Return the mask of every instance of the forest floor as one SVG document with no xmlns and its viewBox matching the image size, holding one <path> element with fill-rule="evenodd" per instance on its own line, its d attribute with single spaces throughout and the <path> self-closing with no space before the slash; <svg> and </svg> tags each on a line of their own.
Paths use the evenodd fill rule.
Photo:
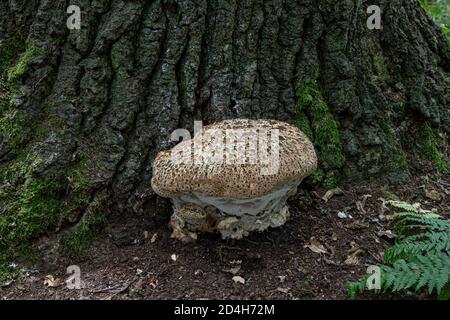
<svg viewBox="0 0 450 320">
<path fill-rule="evenodd" d="M 171 240 L 168 225 L 158 225 L 139 216 L 114 219 L 83 258 L 62 262 L 59 266 L 23 271 L 18 279 L 0 287 L 0 299 L 348 299 L 347 282 L 357 279 L 366 272 L 368 266 L 382 264 L 384 248 L 394 242 L 389 217 L 395 210 L 383 204 L 383 199 L 396 198 L 412 203 L 420 202 L 423 208 L 434 208 L 446 218 L 450 218 L 450 175 L 413 177 L 408 183 L 394 186 L 366 185 L 355 185 L 341 186 L 343 194 L 334 196 L 326 203 L 322 198 L 327 190 L 318 189 L 305 194 L 301 192 L 289 201 L 291 218 L 285 226 L 260 233 L 239 241 L 224 241 L 215 236 L 201 236 L 196 243 L 186 244 Z M 69 290 L 63 282 L 67 279 L 66 268 L 70 265 L 77 265 L 81 268 L 82 289 Z M 358 298 L 418 299 L 425 297 L 413 294 L 405 295 L 375 296 L 371 294 L 363 294 Z M 233 281 L 234 275 L 244 279 L 245 283 Z"/>
</svg>

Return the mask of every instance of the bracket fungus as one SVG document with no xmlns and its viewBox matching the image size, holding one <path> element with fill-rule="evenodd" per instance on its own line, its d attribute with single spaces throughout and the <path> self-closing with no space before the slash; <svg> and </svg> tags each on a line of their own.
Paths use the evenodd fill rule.
<svg viewBox="0 0 450 320">
<path fill-rule="evenodd" d="M 204 232 L 219 232 L 223 238 L 239 239 L 253 231 L 262 231 L 270 227 L 278 227 L 284 224 L 289 216 L 286 200 L 295 193 L 302 180 L 317 168 L 317 157 L 313 146 L 305 134 L 296 128 L 286 123 L 274 120 L 233 119 L 216 123 L 197 130 L 193 138 L 183 141 L 170 150 L 160 152 L 155 159 L 153 166 L 152 188 L 159 196 L 171 198 L 174 210 L 170 223 L 173 230 L 172 237 L 186 242 L 197 239 L 197 234 Z"/>
</svg>

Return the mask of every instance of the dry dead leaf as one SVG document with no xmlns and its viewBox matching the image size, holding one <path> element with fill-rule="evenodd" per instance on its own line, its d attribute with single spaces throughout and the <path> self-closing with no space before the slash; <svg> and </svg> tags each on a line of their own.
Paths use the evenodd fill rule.
<svg viewBox="0 0 450 320">
<path fill-rule="evenodd" d="M 355 241 L 351 241 L 350 245 L 350 249 L 348 251 L 349 254 L 351 254 L 355 252 L 360 249 L 360 247 Z"/>
<path fill-rule="evenodd" d="M 357 201 L 356 204 L 356 206 L 359 212 L 363 213 L 361 214 L 366 214 L 366 212 L 364 208 L 364 206 L 362 202 L 363 201 Z"/>
<path fill-rule="evenodd" d="M 377 232 L 377 236 L 381 238 L 384 237 L 389 239 L 393 239 L 397 236 L 390 230 L 383 230 L 385 231 L 381 231 Z"/>
<path fill-rule="evenodd" d="M 348 265 L 352 265 L 355 266 L 360 264 L 358 263 L 360 263 L 358 258 L 357 255 L 353 254 L 351 255 L 349 255 L 344 262 L 344 264 Z"/>
<path fill-rule="evenodd" d="M 284 288 L 278 287 L 276 290 L 276 291 L 286 294 L 290 291 L 290 288 Z"/>
<path fill-rule="evenodd" d="M 357 229 L 357 230 L 361 229 L 365 229 L 369 228 L 369 224 L 359 223 L 361 222 L 356 222 L 351 224 L 345 225 L 345 228 L 350 229 Z"/>
<path fill-rule="evenodd" d="M 203 274 L 203 270 L 199 269 L 197 269 L 196 271 L 195 269 L 194 275 L 199 276 L 197 275 L 202 275 Z"/>
<path fill-rule="evenodd" d="M 349 265 L 359 265 L 360 261 L 359 260 L 358 255 L 364 252 L 364 250 L 362 250 L 356 242 L 352 241 L 351 243 L 351 247 L 348 252 L 348 255 L 345 261 L 344 260 L 344 264 Z"/>
<path fill-rule="evenodd" d="M 327 191 L 323 197 L 321 198 L 326 202 L 328 202 L 333 196 L 338 195 L 342 195 L 344 192 L 338 187 Z"/>
<path fill-rule="evenodd" d="M 239 272 L 241 268 L 240 266 L 235 266 L 237 267 L 234 267 L 230 269 L 224 269 L 223 271 L 227 273 L 229 273 L 235 275 Z"/>
<path fill-rule="evenodd" d="M 369 194 L 365 194 L 364 196 L 363 194 L 362 200 L 356 202 L 356 206 L 359 212 L 363 213 L 361 214 L 366 214 L 366 210 L 364 209 L 367 199 L 372 197 L 373 196 Z"/>
<path fill-rule="evenodd" d="M 245 283 L 245 279 L 243 277 L 239 276 L 233 276 L 232 280 L 236 283 L 246 284 Z"/>
<path fill-rule="evenodd" d="M 337 266 L 340 264 L 330 259 L 326 258 L 324 258 L 324 261 L 328 264 Z"/>
<path fill-rule="evenodd" d="M 156 279 L 153 279 L 149 280 L 149 285 L 154 289 L 156 288 L 158 284 L 158 280 Z"/>
<path fill-rule="evenodd" d="M 6 282 L 5 282 L 1 284 L 0 283 L 0 288 L 5 288 L 10 286 L 14 281 L 15 280 L 10 280 Z"/>
<path fill-rule="evenodd" d="M 338 217 L 338 218 L 342 219 L 346 219 L 348 216 L 345 212 L 339 211 L 337 215 Z"/>
<path fill-rule="evenodd" d="M 52 275 L 47 275 L 44 280 L 44 285 L 45 285 L 49 287 L 56 288 L 62 285 L 62 283 L 61 279 L 57 278 L 56 278 Z"/>
<path fill-rule="evenodd" d="M 442 197 L 441 193 L 433 189 L 429 190 L 425 190 L 425 196 L 430 199 L 432 200 L 439 201 L 443 198 Z"/>
<path fill-rule="evenodd" d="M 325 247 L 319 242 L 318 242 L 314 236 L 310 238 L 309 244 L 304 246 L 305 247 L 309 248 L 312 251 L 319 254 L 326 253 L 327 253 L 327 251 Z"/>
<path fill-rule="evenodd" d="M 154 243 L 157 239 L 158 234 L 156 233 L 154 234 L 153 235 L 150 241 L 152 243 Z"/>
</svg>

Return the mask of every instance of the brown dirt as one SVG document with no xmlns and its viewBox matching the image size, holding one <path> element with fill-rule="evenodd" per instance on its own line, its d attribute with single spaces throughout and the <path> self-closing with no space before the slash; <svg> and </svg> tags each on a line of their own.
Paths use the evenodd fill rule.
<svg viewBox="0 0 450 320">
<path fill-rule="evenodd" d="M 55 268 L 23 272 L 19 279 L 9 285 L 0 289 L 0 297 L 4 299 L 236 299 L 348 299 L 346 283 L 364 274 L 367 267 L 381 263 L 384 248 L 394 240 L 376 235 L 380 231 L 391 230 L 389 221 L 379 218 L 383 212 L 380 198 L 388 199 L 385 189 L 393 192 L 401 199 L 410 202 L 420 202 L 426 208 L 436 208 L 445 218 L 450 216 L 449 192 L 450 175 L 416 178 L 407 183 L 395 186 L 361 185 L 342 187 L 344 194 L 332 198 L 326 204 L 321 198 L 326 191 L 319 189 L 306 193 L 301 192 L 290 201 L 291 219 L 284 227 L 253 235 L 241 241 L 223 241 L 215 236 L 203 236 L 195 243 L 185 245 L 170 238 L 170 231 L 166 225 L 158 225 L 140 216 L 114 218 L 84 258 L 63 262 Z M 44 277 L 49 274 L 63 280 L 68 277 L 65 272 L 68 265 L 80 265 L 83 284 L 82 290 L 69 290 L 63 285 L 55 288 L 44 286 Z M 345 263 L 352 245 L 362 249 L 356 265 Z M 311 236 L 326 248 L 327 254 L 316 253 L 304 246 L 310 243 Z M 235 283 L 230 269 L 240 267 L 237 275 L 245 278 L 245 284 Z M 414 294 L 407 295 L 385 296 L 381 298 L 424 298 Z M 339 211 L 349 214 L 352 218 L 338 218 Z M 356 205 L 367 197 L 362 212 Z M 365 294 L 359 298 L 371 299 L 376 296 Z M 149 240 L 157 233 L 156 241 Z M 176 262 L 170 257 L 175 254 Z M 386 216 L 393 212 L 385 211 Z"/>
</svg>

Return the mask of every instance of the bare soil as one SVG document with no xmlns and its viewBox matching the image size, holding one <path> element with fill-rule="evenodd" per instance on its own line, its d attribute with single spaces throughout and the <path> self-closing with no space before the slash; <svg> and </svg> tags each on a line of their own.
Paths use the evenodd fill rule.
<svg viewBox="0 0 450 320">
<path fill-rule="evenodd" d="M 318 189 L 306 192 L 302 191 L 289 201 L 291 218 L 285 226 L 260 233 L 239 241 L 224 241 L 214 235 L 201 236 L 196 243 L 183 244 L 170 238 L 170 230 L 166 224 L 156 224 L 144 216 L 129 216 L 115 217 L 83 258 L 62 261 L 56 267 L 22 271 L 18 279 L 0 288 L 0 298 L 7 299 L 348 299 L 346 284 L 364 274 L 368 266 L 382 263 L 384 248 L 395 241 L 382 232 L 393 231 L 388 217 L 395 210 L 383 208 L 382 199 L 393 197 L 386 190 L 411 203 L 420 202 L 424 208 L 436 208 L 440 214 L 448 218 L 450 214 L 450 175 L 415 177 L 405 184 L 393 186 L 369 185 L 354 185 L 342 186 L 343 194 L 334 196 L 326 203 L 322 198 L 327 190 Z M 70 290 L 64 284 L 68 265 L 77 265 L 81 268 L 82 290 Z M 416 294 L 375 296 L 369 293 L 359 296 L 364 299 L 422 299 L 426 296 Z M 47 275 L 55 279 L 54 287 L 43 284 Z M 246 280 L 244 284 L 234 281 L 233 276 L 239 276 Z M 314 251 L 327 251 L 322 254 Z"/>
</svg>

